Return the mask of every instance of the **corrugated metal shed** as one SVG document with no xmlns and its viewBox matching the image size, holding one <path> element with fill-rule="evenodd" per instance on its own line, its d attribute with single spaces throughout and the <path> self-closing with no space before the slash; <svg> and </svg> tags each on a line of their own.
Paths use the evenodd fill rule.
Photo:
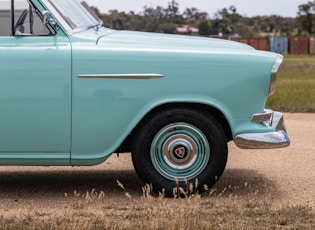
<svg viewBox="0 0 315 230">
<path fill-rule="evenodd" d="M 248 44 L 258 50 L 262 50 L 267 51 L 269 50 L 268 41 L 268 39 L 266 38 L 253 38 L 249 39 L 249 40 Z"/>
<path fill-rule="evenodd" d="M 315 54 L 315 37 L 311 37 L 310 40 L 310 52 L 309 53 L 313 55 Z"/>
<path fill-rule="evenodd" d="M 285 54 L 288 53 L 289 50 L 288 39 L 286 36 L 273 36 L 269 38 L 269 50 L 273 52 Z"/>
<path fill-rule="evenodd" d="M 308 36 L 291 36 L 293 37 L 289 37 L 289 53 L 292 54 L 301 54 L 305 55 L 309 54 L 309 44 L 310 40 Z"/>
<path fill-rule="evenodd" d="M 251 39 L 245 38 L 231 38 L 231 40 L 238 42 L 240 42 L 251 46 L 258 50 L 263 50 L 267 51 L 268 49 L 268 39 L 266 38 L 249 38 Z"/>
</svg>

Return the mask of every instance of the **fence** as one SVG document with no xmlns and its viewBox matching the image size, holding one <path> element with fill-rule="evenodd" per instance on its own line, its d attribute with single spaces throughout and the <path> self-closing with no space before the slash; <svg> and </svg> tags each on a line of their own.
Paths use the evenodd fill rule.
<svg viewBox="0 0 315 230">
<path fill-rule="evenodd" d="M 268 38 L 233 38 L 235 37 L 227 38 L 230 40 L 243 43 L 251 46 L 258 50 L 270 51 L 283 54 L 289 53 L 290 54 L 300 55 L 315 54 L 315 38 L 313 37 L 309 38 L 308 36 L 293 36 L 289 37 L 283 36 L 272 36 Z M 221 38 L 220 36 L 215 38 Z M 225 36 L 223 39 L 227 39 Z"/>
<path fill-rule="evenodd" d="M 249 38 L 251 39 L 243 38 L 231 38 L 231 40 L 238 42 L 240 42 L 251 46 L 258 50 L 265 50 L 265 51 L 269 50 L 269 46 L 268 41 L 266 38 Z"/>
</svg>

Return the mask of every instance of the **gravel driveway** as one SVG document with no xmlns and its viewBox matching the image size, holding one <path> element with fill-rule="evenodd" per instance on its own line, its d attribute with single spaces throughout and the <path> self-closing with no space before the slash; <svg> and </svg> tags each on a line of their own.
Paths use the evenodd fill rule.
<svg viewBox="0 0 315 230">
<path fill-rule="evenodd" d="M 264 150 L 244 150 L 236 148 L 233 142 L 229 144 L 229 157 L 226 170 L 216 186 L 217 193 L 227 196 L 236 195 L 243 199 L 249 199 L 253 196 L 272 202 L 277 207 L 292 205 L 309 205 L 315 207 L 315 114 L 285 114 L 285 119 L 291 142 L 290 147 L 282 149 Z M 140 197 L 142 193 L 142 183 L 135 173 L 130 158 L 130 154 L 123 154 L 118 157 L 114 155 L 100 166 L 89 167 L 0 167 L 0 194 L 1 198 L 0 209 L 1 216 L 23 216 L 30 212 L 34 213 L 49 212 L 61 215 L 65 210 L 74 208 L 77 203 L 76 196 L 80 197 L 93 189 L 98 192 L 103 191 L 108 202 L 119 203 L 124 199 L 124 193 L 117 185 L 116 179 L 122 182 L 129 193 L 134 197 Z"/>
</svg>

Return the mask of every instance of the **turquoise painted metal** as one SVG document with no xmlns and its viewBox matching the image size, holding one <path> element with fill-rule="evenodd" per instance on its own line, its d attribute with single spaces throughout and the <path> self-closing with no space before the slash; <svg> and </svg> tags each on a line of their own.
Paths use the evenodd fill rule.
<svg viewBox="0 0 315 230">
<path fill-rule="evenodd" d="M 30 0 L 39 12 L 48 11 L 53 12 L 53 18 L 50 22 L 50 28 L 55 28 L 52 36 L 12 36 L 0 37 L 0 105 L 1 111 L 0 128 L 0 165 L 93 165 L 101 163 L 117 150 L 143 118 L 154 109 L 167 104 L 178 103 L 201 104 L 220 111 L 229 125 L 233 138 L 240 134 L 249 133 L 261 133 L 276 132 L 275 128 L 264 123 L 250 121 L 253 114 L 263 112 L 271 81 L 271 72 L 278 55 L 270 52 L 258 51 L 246 45 L 235 42 L 206 38 L 112 30 L 96 25 L 89 27 L 70 30 L 54 10 L 47 7 L 51 4 L 49 0 Z M 208 159 L 210 155 L 206 154 L 196 162 L 198 168 L 204 158 Z M 161 171 L 169 171 L 168 166 L 160 163 Z M 140 77 L 149 74 L 161 76 L 156 78 L 148 78 Z"/>
<path fill-rule="evenodd" d="M 91 157 L 91 145 L 94 149 L 95 159 L 104 157 L 104 146 L 109 146 L 105 155 L 110 154 L 117 149 L 122 142 L 133 129 L 149 111 L 163 104 L 172 103 L 201 103 L 217 108 L 225 115 L 231 126 L 233 136 L 245 132 L 264 132 L 272 129 L 260 124 L 253 124 L 250 120 L 252 114 L 263 111 L 270 84 L 270 72 L 277 55 L 273 53 L 260 52 L 242 44 L 206 38 L 195 38 L 180 36 L 133 32 L 119 32 L 103 29 L 98 32 L 91 30 L 70 37 L 73 50 L 73 137 L 72 160 L 75 161 Z M 165 77 L 157 79 L 90 79 L 78 78 L 79 74 L 100 74 L 102 73 L 112 74 L 147 73 L 157 73 Z M 95 135 L 91 135 L 95 130 L 100 131 Z M 85 118 L 90 118 L 83 122 Z"/>
<path fill-rule="evenodd" d="M 0 128 L 0 157 L 5 158 L 0 160 L 0 164 L 20 164 L 25 161 L 28 164 L 33 164 L 37 158 L 43 159 L 44 162 L 46 158 L 52 159 L 51 164 L 70 164 L 71 134 L 71 77 L 71 48 L 69 40 L 66 36 L 61 35 L 54 37 L 0 37 L 0 68 L 1 72 L 0 81 L 0 105 L 1 111 Z M 45 164 L 40 161 L 37 162 L 41 164 Z M 26 160 L 31 157 L 30 161 Z"/>
</svg>

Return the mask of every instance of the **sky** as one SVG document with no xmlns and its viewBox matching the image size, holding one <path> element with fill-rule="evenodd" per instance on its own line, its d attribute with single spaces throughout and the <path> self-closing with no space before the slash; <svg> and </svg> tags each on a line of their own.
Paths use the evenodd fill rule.
<svg viewBox="0 0 315 230">
<path fill-rule="evenodd" d="M 187 8 L 195 7 L 201 11 L 204 11 L 208 13 L 211 18 L 219 9 L 228 8 L 232 5 L 236 7 L 238 13 L 244 16 L 248 16 L 250 17 L 260 15 L 260 16 L 267 15 L 279 15 L 285 17 L 296 17 L 299 5 L 306 4 L 309 0 L 175 0 L 179 5 L 181 13 Z M 165 9 L 171 0 L 85 0 L 90 6 L 94 6 L 98 8 L 102 13 L 106 13 L 110 10 L 115 9 L 126 12 L 133 11 L 136 13 L 140 13 L 145 5 L 154 7 L 159 6 L 163 6 Z"/>
</svg>

